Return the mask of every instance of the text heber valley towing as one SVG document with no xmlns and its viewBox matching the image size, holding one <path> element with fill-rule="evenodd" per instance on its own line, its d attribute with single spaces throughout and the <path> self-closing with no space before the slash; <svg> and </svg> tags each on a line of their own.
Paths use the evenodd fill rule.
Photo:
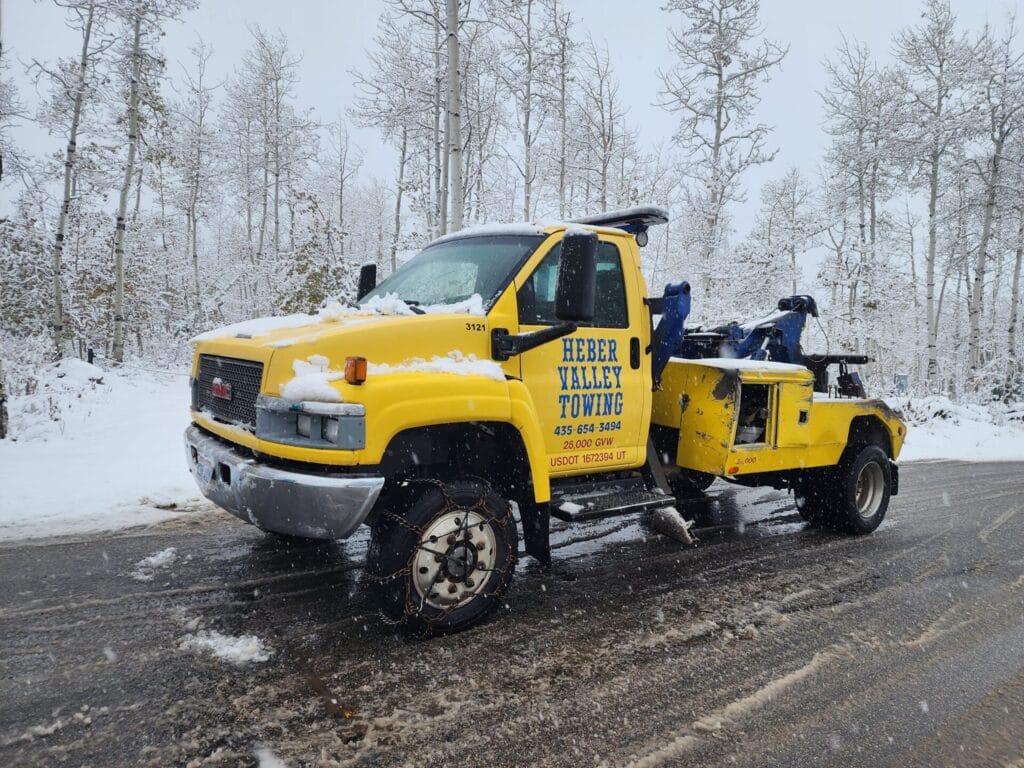
<svg viewBox="0 0 1024 768">
<path fill-rule="evenodd" d="M 623 396 L 621 382 L 622 365 L 613 365 L 609 363 L 618 363 L 617 350 L 617 341 L 613 339 L 603 339 L 563 338 L 563 362 L 578 364 L 557 366 L 562 392 L 584 392 L 588 394 L 559 394 L 560 419 L 596 416 L 621 415 L 623 410 Z M 605 390 L 596 393 L 592 390 Z"/>
</svg>

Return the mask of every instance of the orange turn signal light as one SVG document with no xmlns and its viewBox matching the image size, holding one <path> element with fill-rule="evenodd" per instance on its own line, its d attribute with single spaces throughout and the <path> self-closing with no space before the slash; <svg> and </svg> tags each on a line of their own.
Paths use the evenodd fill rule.
<svg viewBox="0 0 1024 768">
<path fill-rule="evenodd" d="M 367 375 L 367 360 L 363 357 L 347 357 L 345 363 L 345 379 L 348 384 L 359 385 L 365 382 Z"/>
<path fill-rule="evenodd" d="M 729 475 L 733 475 L 738 474 L 739 470 L 739 466 L 728 467 L 727 472 Z"/>
</svg>

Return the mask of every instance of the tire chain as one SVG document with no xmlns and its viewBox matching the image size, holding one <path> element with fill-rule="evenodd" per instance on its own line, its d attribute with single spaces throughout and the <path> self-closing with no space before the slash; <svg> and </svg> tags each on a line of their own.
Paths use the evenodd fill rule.
<svg viewBox="0 0 1024 768">
<path fill-rule="evenodd" d="M 424 634 L 430 634 L 432 628 L 444 621 L 451 612 L 465 604 L 460 602 L 441 610 L 437 616 L 429 618 L 419 614 L 425 598 L 420 597 L 418 610 L 413 593 L 412 579 L 406 579 L 403 618 L 392 620 L 381 611 L 377 612 L 384 623 L 393 626 L 405 624 L 410 618 L 419 615 L 427 626 Z M 459 505 L 451 497 L 446 484 L 437 479 L 411 479 L 404 482 L 402 487 L 411 485 L 434 486 L 440 491 L 444 499 L 444 512 L 457 508 L 469 510 L 486 510 L 483 499 L 493 489 L 485 479 L 475 476 L 465 476 L 481 485 L 481 492 L 477 502 L 471 506 Z M 405 566 L 389 574 L 382 576 L 366 572 L 367 577 L 377 583 L 384 583 L 411 575 L 412 563 L 416 550 L 420 549 L 424 532 L 423 528 L 411 524 L 402 516 L 386 510 L 379 514 L 415 534 L 417 545 Z M 504 500 L 506 513 L 501 520 L 490 519 L 490 523 L 506 530 L 508 525 L 516 525 L 509 501 Z M 517 562 L 517 553 L 510 548 L 503 568 L 485 569 L 489 572 L 495 572 L 504 576 Z M 477 593 L 473 598 L 500 598 L 500 593 L 494 591 Z"/>
</svg>

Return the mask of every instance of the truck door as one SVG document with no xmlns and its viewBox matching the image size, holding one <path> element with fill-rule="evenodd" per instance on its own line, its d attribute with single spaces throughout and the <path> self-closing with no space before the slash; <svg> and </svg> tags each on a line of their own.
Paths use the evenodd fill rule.
<svg viewBox="0 0 1024 768">
<path fill-rule="evenodd" d="M 635 466 L 643 462 L 646 452 L 646 425 L 651 396 L 650 365 L 646 336 L 638 331 L 642 327 L 637 274 L 625 270 L 619 249 L 615 243 L 602 240 L 598 245 L 595 315 L 592 323 L 567 336 L 524 353 L 521 357 L 522 378 L 531 393 L 544 433 L 551 475 L 564 475 Z M 561 246 L 558 242 L 521 284 L 517 294 L 520 330 L 527 331 L 558 323 L 554 313 L 557 275 Z"/>
</svg>

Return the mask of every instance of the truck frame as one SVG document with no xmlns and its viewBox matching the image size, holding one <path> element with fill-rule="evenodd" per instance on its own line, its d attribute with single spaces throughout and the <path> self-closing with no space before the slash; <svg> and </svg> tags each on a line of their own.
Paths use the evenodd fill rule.
<svg viewBox="0 0 1024 768">
<path fill-rule="evenodd" d="M 436 240 L 377 286 L 373 268 L 362 269 L 357 307 L 327 306 L 316 315 L 249 321 L 197 337 L 192 374 L 192 424 L 185 433 L 186 461 L 204 495 L 235 516 L 275 535 L 328 539 L 345 539 L 364 523 L 370 526 L 366 575 L 383 614 L 416 634 L 450 633 L 475 625 L 493 611 L 513 580 L 521 534 L 526 554 L 548 566 L 550 517 L 576 522 L 632 513 L 675 514 L 676 496 L 701 492 L 716 476 L 735 483 L 793 489 L 798 511 L 809 523 L 860 535 L 876 529 L 898 487 L 897 459 L 907 430 L 882 400 L 869 398 L 846 366 L 862 359 L 802 355 L 798 334 L 814 301 L 808 297 L 785 299 L 776 315 L 749 326 L 688 330 L 689 285 L 669 285 L 661 298 L 651 298 L 639 265 L 648 227 L 668 221 L 664 210 L 648 206 L 551 225 L 511 225 L 468 230 Z M 840 364 L 839 387 L 829 386 L 827 367 Z"/>
</svg>

